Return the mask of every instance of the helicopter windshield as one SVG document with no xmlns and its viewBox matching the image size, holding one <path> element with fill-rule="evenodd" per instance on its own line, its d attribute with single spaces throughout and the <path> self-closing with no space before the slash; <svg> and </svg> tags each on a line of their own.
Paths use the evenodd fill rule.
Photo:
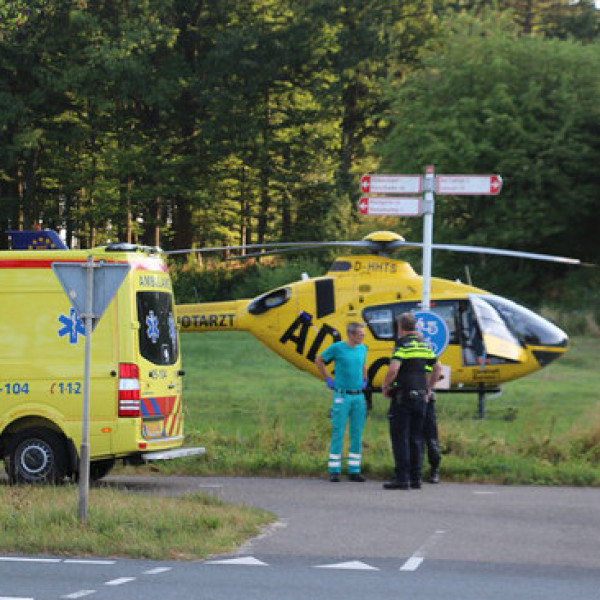
<svg viewBox="0 0 600 600">
<path fill-rule="evenodd" d="M 505 298 L 491 295 L 471 295 L 471 301 L 479 306 L 482 301 L 492 308 L 494 313 L 502 320 L 504 325 L 519 341 L 529 345 L 565 347 L 569 338 L 561 329 L 532 311 Z"/>
<path fill-rule="evenodd" d="M 461 348 L 463 365 L 498 364 L 526 361 L 526 346 L 566 347 L 568 339 L 565 333 L 557 327 L 531 311 L 509 300 L 498 296 L 483 294 L 470 294 L 468 299 L 446 300 L 432 302 L 431 310 L 443 319 L 448 329 L 450 344 L 458 344 Z M 397 334 L 395 323 L 397 316 L 403 312 L 413 312 L 421 310 L 418 302 L 398 302 L 368 307 L 363 310 L 363 317 L 374 338 L 381 340 L 394 340 Z M 556 354 L 537 350 L 536 356 L 540 362 L 546 363 L 556 358 Z"/>
</svg>

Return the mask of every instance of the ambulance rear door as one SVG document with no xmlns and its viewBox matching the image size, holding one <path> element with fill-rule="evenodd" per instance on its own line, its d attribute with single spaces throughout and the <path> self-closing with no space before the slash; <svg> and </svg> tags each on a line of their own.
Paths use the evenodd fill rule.
<svg viewBox="0 0 600 600">
<path fill-rule="evenodd" d="M 168 273 L 159 273 L 150 275 L 140 275 L 135 297 L 136 310 L 139 327 L 137 331 L 139 356 L 140 404 L 142 421 L 140 435 L 148 450 L 174 447 L 183 444 L 182 393 L 182 375 L 178 333 L 171 284 Z"/>
</svg>

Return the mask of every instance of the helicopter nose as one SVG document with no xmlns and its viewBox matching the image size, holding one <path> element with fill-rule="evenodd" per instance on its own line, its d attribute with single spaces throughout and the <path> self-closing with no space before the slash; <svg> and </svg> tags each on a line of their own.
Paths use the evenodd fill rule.
<svg viewBox="0 0 600 600">
<path fill-rule="evenodd" d="M 567 348 L 565 344 L 565 346 L 555 351 L 539 350 L 533 350 L 532 353 L 537 361 L 541 367 L 545 367 L 555 360 L 561 357 L 565 352 Z"/>
</svg>

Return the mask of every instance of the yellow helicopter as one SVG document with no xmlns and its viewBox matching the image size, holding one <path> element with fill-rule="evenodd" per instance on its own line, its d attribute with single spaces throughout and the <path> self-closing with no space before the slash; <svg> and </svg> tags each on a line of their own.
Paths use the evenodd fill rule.
<svg viewBox="0 0 600 600">
<path fill-rule="evenodd" d="M 300 280 L 267 292 L 253 299 L 178 305 L 176 310 L 181 332 L 248 331 L 266 346 L 297 367 L 320 378 L 314 361 L 317 355 L 343 335 L 349 322 L 357 321 L 366 323 L 368 377 L 367 400 L 370 404 L 372 392 L 379 392 L 396 338 L 395 317 L 402 312 L 421 312 L 422 279 L 408 262 L 389 257 L 389 252 L 404 247 L 422 247 L 421 243 L 407 242 L 394 232 L 380 231 L 354 242 L 315 242 L 250 245 L 245 250 L 262 250 L 259 255 L 301 249 L 344 246 L 367 249 L 368 254 L 337 257 L 325 276 L 310 278 L 305 275 Z M 430 309 L 443 329 L 438 355 L 444 367 L 444 377 L 438 386 L 442 391 L 478 393 L 479 411 L 483 417 L 485 393 L 500 391 L 502 384 L 537 371 L 565 353 L 568 346 L 568 336 L 564 331 L 532 311 L 507 299 L 471 285 L 433 277 L 430 283 Z M 573 264 L 581 264 L 577 259 L 499 249 L 455 245 L 433 244 L 433 249 L 494 254 Z M 237 247 L 205 248 L 199 251 L 229 250 Z"/>
</svg>

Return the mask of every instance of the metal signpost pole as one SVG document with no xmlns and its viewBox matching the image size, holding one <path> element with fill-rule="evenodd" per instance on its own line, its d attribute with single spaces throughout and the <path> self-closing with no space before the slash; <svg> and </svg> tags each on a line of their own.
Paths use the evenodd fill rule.
<svg viewBox="0 0 600 600">
<path fill-rule="evenodd" d="M 435 180 L 434 165 L 427 165 L 423 185 L 424 190 L 423 213 L 423 242 L 422 267 L 423 271 L 422 280 L 422 309 L 426 311 L 430 310 L 430 290 L 432 255 L 433 229 L 434 199 Z"/>
<path fill-rule="evenodd" d="M 80 523 L 85 524 L 87 520 L 89 492 L 90 457 L 89 432 L 90 408 L 90 386 L 92 333 L 93 321 L 93 305 L 94 263 L 91 255 L 85 265 L 86 275 L 85 313 L 80 316 L 84 319 L 85 333 L 84 385 L 83 414 L 82 439 L 80 455 L 79 476 L 79 495 L 78 514 Z"/>
<path fill-rule="evenodd" d="M 132 267 L 128 264 L 107 264 L 103 261 L 94 263 L 93 256 L 88 256 L 87 262 L 57 262 L 52 264 L 52 268 L 79 319 L 83 320 L 85 337 L 84 360 L 84 394 L 82 412 L 82 439 L 79 460 L 79 498 L 78 511 L 79 519 L 82 524 L 86 524 L 89 492 L 90 464 L 90 442 L 89 438 L 90 418 L 92 332 Z"/>
</svg>

